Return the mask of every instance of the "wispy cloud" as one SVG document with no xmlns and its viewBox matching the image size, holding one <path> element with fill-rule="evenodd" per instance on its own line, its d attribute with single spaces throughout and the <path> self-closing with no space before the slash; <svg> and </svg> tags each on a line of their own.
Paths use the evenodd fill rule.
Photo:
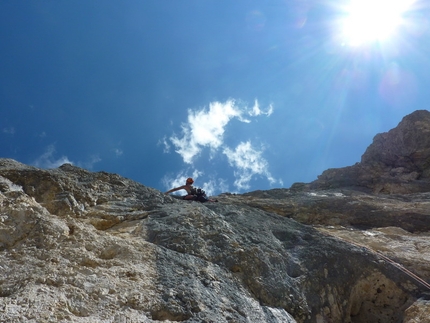
<svg viewBox="0 0 430 323">
<path fill-rule="evenodd" d="M 79 162 L 76 163 L 72 161 L 66 156 L 56 157 L 56 149 L 54 144 L 48 146 L 43 154 L 41 155 L 34 161 L 31 164 L 36 167 L 46 169 L 58 168 L 60 166 L 64 164 L 73 164 L 86 169 L 92 169 L 96 163 L 100 162 L 102 160 L 97 154 L 90 156 L 89 161 Z"/>
<path fill-rule="evenodd" d="M 54 145 L 49 145 L 44 153 L 35 160 L 32 164 L 36 167 L 43 168 L 47 169 L 56 168 L 66 163 L 72 164 L 74 163 L 70 161 L 67 156 L 62 156 L 59 158 L 55 158 L 54 155 L 56 151 Z"/>
<path fill-rule="evenodd" d="M 225 180 L 221 178 L 210 178 L 209 180 L 202 183 L 201 182 L 201 186 L 205 191 L 208 196 L 214 195 L 218 193 L 219 192 L 228 192 L 229 190 L 229 186 Z"/>
<path fill-rule="evenodd" d="M 203 149 L 209 149 L 211 158 L 218 153 L 222 153 L 227 157 L 229 165 L 233 168 L 236 179 L 234 185 L 238 190 L 249 189 L 249 184 L 252 178 L 257 175 L 265 177 L 272 184 L 276 182 L 271 175 L 269 171 L 269 164 L 262 156 L 263 149 L 259 150 L 251 145 L 250 141 L 243 142 L 234 149 L 229 148 L 224 141 L 224 134 L 229 123 L 233 120 L 237 120 L 244 123 L 251 123 L 252 119 L 261 116 L 270 116 L 273 112 L 273 106 L 262 109 L 256 99 L 252 107 L 247 106 L 243 104 L 239 104 L 234 100 L 229 100 L 225 102 L 211 102 L 208 108 L 205 107 L 198 110 L 188 110 L 188 115 L 187 122 L 181 125 L 182 130 L 180 135 L 175 134 L 169 138 L 164 138 L 158 144 L 164 146 L 164 152 L 169 153 L 172 147 L 182 158 L 186 164 L 192 164 L 198 157 Z M 224 180 L 220 179 L 211 179 L 202 184 L 208 194 L 228 190 L 228 186 Z M 176 178 L 164 179 L 165 186 L 170 187 L 183 185 L 188 176 L 181 172 Z"/>
<path fill-rule="evenodd" d="M 93 169 L 94 165 L 102 160 L 99 156 L 99 155 L 96 154 L 89 157 L 91 158 L 87 161 L 82 162 L 78 162 L 76 165 L 82 168 L 89 169 L 89 170 Z"/>
<path fill-rule="evenodd" d="M 157 145 L 159 146 L 162 145 L 164 147 L 163 152 L 165 153 L 169 153 L 171 148 L 171 147 L 167 138 L 165 136 L 163 139 L 158 141 Z"/>
<path fill-rule="evenodd" d="M 259 104 L 257 100 L 255 100 L 254 105 L 250 111 L 248 112 L 250 116 L 258 116 L 263 115 L 270 116 L 273 112 L 273 106 L 271 105 L 270 104 L 266 111 L 261 109 L 260 108 Z"/>
<path fill-rule="evenodd" d="M 204 172 L 196 169 L 192 170 L 188 169 L 184 169 L 176 175 L 172 176 L 166 175 L 163 179 L 163 184 L 166 190 L 184 185 L 188 177 L 192 177 L 195 181 L 193 186 L 203 188 L 208 196 L 214 195 L 218 192 L 229 192 L 229 187 L 227 183 L 224 179 L 220 178 L 215 178 L 212 174 L 208 180 L 200 182 L 201 177 L 204 175 Z M 185 191 L 179 191 L 172 193 L 178 195 L 185 195 Z"/>
<path fill-rule="evenodd" d="M 210 103 L 209 110 L 204 109 L 197 111 L 188 110 L 188 122 L 182 125 L 182 137 L 174 136 L 170 137 L 171 142 L 175 146 L 176 150 L 182 157 L 185 163 L 191 164 L 194 157 L 198 155 L 203 147 L 208 147 L 212 150 L 216 150 L 222 144 L 225 127 L 232 118 L 237 118 L 242 121 L 246 122 L 242 117 L 242 112 L 235 104 L 234 100 L 230 100 L 224 103 L 216 102 Z"/>
<path fill-rule="evenodd" d="M 202 172 L 196 169 L 195 169 L 191 171 L 187 170 L 184 170 L 177 174 L 172 176 L 173 175 L 168 175 L 164 176 L 163 180 L 163 185 L 166 189 L 167 190 L 177 187 L 185 185 L 187 177 L 192 177 L 195 181 L 203 174 Z M 180 195 L 184 193 L 185 192 L 180 192 L 176 192 L 173 194 L 178 194 Z"/>
<path fill-rule="evenodd" d="M 271 184 L 275 184 L 276 180 L 272 176 L 268 170 L 269 166 L 267 160 L 262 157 L 262 152 L 253 148 L 251 142 L 248 141 L 240 143 L 233 151 L 229 148 L 225 148 L 223 152 L 227 157 L 230 165 L 236 169 L 235 173 L 236 179 L 234 184 L 239 190 L 246 189 L 250 187 L 249 183 L 253 176 L 260 175 L 268 179 Z"/>
<path fill-rule="evenodd" d="M 182 136 L 173 135 L 169 139 L 174 146 L 177 153 L 181 155 L 185 163 L 191 164 L 194 158 L 199 155 L 202 149 L 206 147 L 210 148 L 212 153 L 223 145 L 223 138 L 226 125 L 233 119 L 237 119 L 242 122 L 248 123 L 252 122 L 245 116 L 258 116 L 263 114 L 268 116 L 274 111 L 271 105 L 266 112 L 261 110 L 257 100 L 252 108 L 245 106 L 241 107 L 233 100 L 229 100 L 223 103 L 219 102 L 211 102 L 208 109 L 204 108 L 198 111 L 188 110 L 188 122 L 182 125 Z M 164 144 L 166 149 L 169 147 L 165 139 Z"/>
</svg>

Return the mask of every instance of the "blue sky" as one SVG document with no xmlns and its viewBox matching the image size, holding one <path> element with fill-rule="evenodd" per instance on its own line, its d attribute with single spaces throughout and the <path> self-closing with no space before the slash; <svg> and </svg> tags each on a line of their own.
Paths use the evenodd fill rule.
<svg viewBox="0 0 430 323">
<path fill-rule="evenodd" d="M 66 161 L 90 170 L 113 172 L 163 191 L 183 183 L 185 177 L 194 176 L 196 185 L 213 194 L 224 192 L 241 192 L 291 186 L 295 182 L 311 182 L 326 169 L 348 166 L 358 162 L 375 135 L 395 127 L 405 115 L 419 109 L 430 109 L 430 11 L 425 1 L 397 0 L 363 0 L 359 3 L 372 2 L 372 7 L 357 9 L 350 0 L 274 0 L 268 1 L 236 0 L 122 0 L 77 0 L 71 1 L 17 0 L 0 2 L 0 156 L 44 168 L 57 167 Z M 403 6 L 397 15 L 391 11 Z"/>
</svg>

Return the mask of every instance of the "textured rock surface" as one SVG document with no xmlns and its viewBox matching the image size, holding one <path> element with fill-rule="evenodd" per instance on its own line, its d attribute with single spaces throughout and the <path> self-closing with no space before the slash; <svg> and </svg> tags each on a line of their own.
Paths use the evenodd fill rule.
<svg viewBox="0 0 430 323">
<path fill-rule="evenodd" d="M 418 282 L 371 251 L 339 240 L 317 230 L 252 204 L 252 193 L 243 196 L 227 195 L 220 197 L 221 203 L 203 204 L 172 199 L 157 191 L 113 174 L 93 173 L 68 165 L 50 171 L 38 170 L 4 158 L 0 163 L 1 185 L 0 234 L 1 252 L 0 319 L 6 322 L 120 322 L 127 319 L 131 322 L 351 322 L 400 322 L 406 313 L 420 315 L 423 307 L 415 302 L 425 290 Z M 428 273 L 428 264 L 423 260 L 421 274 Z M 266 207 L 273 204 L 270 199 L 266 199 Z M 286 205 L 292 202 L 284 199 Z"/>
<path fill-rule="evenodd" d="M 224 201 L 228 199 L 232 203 L 242 203 L 284 216 L 293 218 L 298 221 L 306 224 L 325 225 L 339 225 L 364 229 L 378 227 L 395 226 L 411 232 L 424 232 L 430 230 L 430 192 L 401 195 L 375 195 L 347 188 L 345 189 L 295 191 L 290 189 L 276 189 L 265 191 L 257 191 L 239 195 L 224 195 Z"/>
<path fill-rule="evenodd" d="M 373 141 L 361 158 L 361 162 L 349 167 L 337 169 L 330 169 L 324 172 L 316 181 L 312 183 L 310 187 L 321 189 L 345 187 L 358 187 L 369 189 L 375 193 L 406 194 L 417 192 L 430 192 L 430 112 L 426 110 L 419 110 L 403 118 L 397 127 L 386 133 L 382 133 L 375 136 Z"/>
<path fill-rule="evenodd" d="M 369 147 L 360 165 L 345 169 L 331 171 L 312 184 L 295 184 L 292 188 L 250 192 L 242 195 L 222 194 L 218 198 L 221 202 L 203 204 L 174 199 L 160 192 L 114 174 L 90 172 L 67 164 L 52 170 L 42 170 L 7 159 L 0 159 L 0 322 L 215 322 L 240 322 L 273 323 L 286 322 L 339 323 L 398 322 L 413 323 L 430 321 L 430 241 L 429 237 L 430 193 L 424 189 L 428 180 L 428 160 L 426 147 L 419 143 L 406 153 L 406 146 L 394 153 L 413 156 L 412 165 L 405 159 L 399 164 L 388 154 L 380 154 L 376 148 Z M 386 148 L 401 134 L 410 133 L 409 127 L 418 124 L 420 133 L 425 134 L 427 113 L 419 112 L 402 120 L 401 131 L 396 128 L 373 142 L 377 148 L 382 137 Z M 420 175 L 414 179 L 388 175 L 398 167 L 404 168 L 403 174 L 411 174 L 412 167 Z M 371 181 L 357 170 L 361 167 L 367 170 L 384 169 Z M 350 179 L 346 182 L 341 179 L 332 174 L 347 174 Z M 397 192 L 389 195 L 374 192 Z M 409 188 L 411 194 L 400 194 Z"/>
</svg>

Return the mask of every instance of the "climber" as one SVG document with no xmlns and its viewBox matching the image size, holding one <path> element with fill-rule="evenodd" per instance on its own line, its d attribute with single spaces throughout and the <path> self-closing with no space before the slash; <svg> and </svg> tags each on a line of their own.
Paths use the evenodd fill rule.
<svg viewBox="0 0 430 323">
<path fill-rule="evenodd" d="M 184 201 L 185 200 L 191 200 L 203 202 L 218 202 L 218 200 L 210 199 L 208 198 L 203 190 L 194 188 L 192 185 L 195 181 L 191 178 L 187 178 L 186 183 L 185 185 L 171 189 L 163 194 L 168 194 L 182 189 L 186 190 L 187 194 L 187 195 L 183 196 Z"/>
<path fill-rule="evenodd" d="M 192 183 L 193 185 L 194 181 L 192 178 L 187 178 L 186 183 L 185 185 L 175 188 L 172 189 L 164 193 L 164 194 L 168 194 L 182 189 L 186 190 L 187 193 L 188 194 L 183 197 L 184 200 L 192 200 L 194 199 L 194 195 L 192 193 L 193 188 Z"/>
</svg>

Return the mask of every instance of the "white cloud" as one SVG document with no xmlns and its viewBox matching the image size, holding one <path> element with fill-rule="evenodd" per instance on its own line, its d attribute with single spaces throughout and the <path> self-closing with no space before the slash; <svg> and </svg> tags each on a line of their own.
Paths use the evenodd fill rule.
<svg viewBox="0 0 430 323">
<path fill-rule="evenodd" d="M 188 122 L 182 125 L 182 137 L 174 136 L 170 137 L 170 140 L 176 149 L 175 151 L 181 155 L 185 163 L 191 164 L 193 160 L 201 151 L 204 147 L 208 147 L 213 152 L 223 145 L 223 136 L 227 125 L 231 120 L 235 118 L 242 122 L 248 123 L 252 122 L 243 115 L 257 116 L 263 114 L 270 115 L 274 109 L 270 106 L 268 111 L 262 111 L 259 107 L 257 100 L 252 109 L 245 107 L 239 107 L 234 100 L 229 100 L 223 103 L 219 102 L 211 102 L 208 110 L 204 108 L 198 111 L 188 110 Z"/>
<path fill-rule="evenodd" d="M 170 151 L 171 146 L 170 145 L 167 139 L 166 138 L 165 136 L 163 139 L 158 141 L 158 145 L 163 145 L 164 147 L 163 152 L 165 153 L 169 153 Z"/>
<path fill-rule="evenodd" d="M 172 177 L 173 176 L 168 176 L 166 175 L 163 179 L 163 184 L 167 191 L 168 190 L 185 185 L 186 181 L 186 179 L 190 177 L 194 179 L 195 182 L 200 175 L 204 174 L 201 171 L 197 170 L 190 171 L 184 170 Z M 184 190 L 183 192 L 179 191 L 173 193 L 173 194 L 184 195 Z"/>
<path fill-rule="evenodd" d="M 53 144 L 47 147 L 45 152 L 34 161 L 32 165 L 39 168 L 48 169 L 57 168 L 64 164 L 74 164 L 80 167 L 87 169 L 92 169 L 95 163 L 100 162 L 101 158 L 97 155 L 91 155 L 89 161 L 75 163 L 69 160 L 68 156 L 62 156 L 58 158 L 55 157 L 56 150 Z"/>
<path fill-rule="evenodd" d="M 205 191 L 207 195 L 208 196 L 212 196 L 220 192 L 228 192 L 229 190 L 228 184 L 227 184 L 225 180 L 221 178 L 217 178 L 217 179 L 212 178 L 202 184 L 201 186 Z"/>
<path fill-rule="evenodd" d="M 54 158 L 55 149 L 55 145 L 49 145 L 44 153 L 35 160 L 32 164 L 36 167 L 43 168 L 47 169 L 56 168 L 66 163 L 73 164 L 68 158 L 67 156 L 63 156 L 57 159 Z"/>
<path fill-rule="evenodd" d="M 255 100 L 254 105 L 250 111 L 249 110 L 249 115 L 254 116 L 265 115 L 270 116 L 273 112 L 273 106 L 271 105 L 270 104 L 266 111 L 260 109 L 260 108 L 259 104 L 257 100 Z"/>
<path fill-rule="evenodd" d="M 194 182 L 193 186 L 197 188 L 201 188 L 206 191 L 207 196 L 212 196 L 221 192 L 229 192 L 229 187 L 225 180 L 221 178 L 213 178 L 213 176 L 204 182 L 200 182 L 199 180 L 204 174 L 204 172 L 197 170 L 189 171 L 191 170 L 183 170 L 175 176 L 165 176 L 163 179 L 163 184 L 166 190 L 182 186 L 185 184 L 187 178 L 190 177 L 194 179 Z M 185 195 L 185 191 L 178 191 L 171 194 L 180 195 Z"/>
<path fill-rule="evenodd" d="M 170 152 L 170 148 L 174 148 L 186 164 L 192 164 L 200 154 L 202 150 L 206 148 L 210 149 L 211 159 L 216 153 L 221 152 L 227 156 L 229 165 L 233 168 L 236 179 L 234 185 L 238 190 L 249 189 L 251 179 L 256 175 L 264 177 L 272 184 L 277 182 L 271 175 L 268 170 L 269 166 L 267 160 L 262 157 L 262 152 L 253 147 L 250 141 L 242 142 L 233 150 L 224 143 L 224 136 L 225 130 L 229 123 L 235 119 L 241 122 L 247 123 L 251 123 L 251 119 L 260 116 L 270 116 L 273 112 L 273 106 L 269 105 L 266 109 L 262 109 L 256 99 L 254 105 L 250 108 L 243 104 L 238 104 L 233 100 L 229 100 L 225 102 L 211 102 L 208 108 L 203 108 L 199 110 L 188 110 L 188 118 L 186 123 L 182 124 L 182 130 L 181 135 L 174 135 L 167 139 L 159 140 L 159 145 L 163 144 L 165 153 Z M 210 195 L 219 192 L 228 191 L 228 185 L 221 179 L 213 179 L 213 177 L 204 183 L 200 183 L 201 187 Z M 164 178 L 164 185 L 169 189 L 183 185 L 186 179 L 189 175 L 182 172 L 174 178 Z M 197 171 L 199 176 L 203 173 Z"/>
<path fill-rule="evenodd" d="M 269 181 L 272 184 L 276 182 L 268 170 L 268 163 L 262 156 L 262 152 L 253 148 L 250 141 L 243 142 L 238 145 L 234 151 L 229 148 L 225 148 L 223 152 L 227 157 L 230 165 L 236 168 L 235 174 L 236 178 L 234 184 L 239 190 L 246 189 L 250 187 L 249 183 L 253 176 L 258 175 L 266 177 Z"/>
<path fill-rule="evenodd" d="M 91 170 L 94 166 L 94 164 L 95 164 L 101 161 L 101 158 L 97 155 L 92 155 L 90 158 L 90 160 L 85 162 L 79 162 L 78 161 L 77 166 L 82 167 L 82 168 Z"/>
</svg>

